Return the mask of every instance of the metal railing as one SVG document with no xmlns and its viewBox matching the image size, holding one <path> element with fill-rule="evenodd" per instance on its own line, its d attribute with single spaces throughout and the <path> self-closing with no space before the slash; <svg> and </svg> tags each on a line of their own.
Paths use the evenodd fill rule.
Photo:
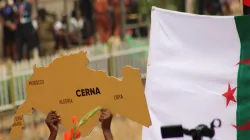
<svg viewBox="0 0 250 140">
<path fill-rule="evenodd" d="M 8 74 L 8 67 L 6 65 L 2 65 L 1 67 L 0 65 L 0 111 L 5 109 L 9 109 L 11 108 L 10 101 L 10 97 L 8 91 L 8 82 L 10 78 Z"/>
<path fill-rule="evenodd" d="M 26 98 L 25 87 L 26 79 L 27 81 L 33 72 L 33 68 L 35 64 L 39 67 L 43 66 L 47 66 L 49 64 L 55 59 L 61 56 L 76 53 L 80 51 L 86 51 L 89 62 L 88 67 L 94 70 L 102 70 L 106 72 L 110 75 L 120 78 L 122 77 L 121 71 L 124 66 L 130 65 L 136 68 L 139 68 L 143 78 L 145 78 L 146 71 L 147 65 L 147 60 L 148 44 L 146 40 L 137 40 L 130 43 L 134 44 L 132 48 L 129 44 L 124 44 L 117 46 L 98 45 L 94 47 L 86 48 L 88 47 L 82 47 L 76 48 L 58 53 L 53 56 L 49 56 L 40 58 L 38 57 L 28 61 L 24 61 L 15 63 L 14 62 L 0 66 L 0 112 L 12 109 L 17 106 L 22 104 Z M 134 45 L 138 43 L 140 45 Z"/>
</svg>

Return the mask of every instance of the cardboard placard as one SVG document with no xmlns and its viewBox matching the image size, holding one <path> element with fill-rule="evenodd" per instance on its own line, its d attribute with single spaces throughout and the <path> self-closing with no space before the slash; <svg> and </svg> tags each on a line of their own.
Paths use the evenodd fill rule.
<svg viewBox="0 0 250 140">
<path fill-rule="evenodd" d="M 151 121 L 148 109 L 144 92 L 144 88 L 141 79 L 139 69 L 132 68 L 131 66 L 127 66 L 122 69 L 123 77 L 121 81 L 114 77 L 109 77 L 104 71 L 95 71 L 87 67 L 88 61 L 85 51 L 80 53 L 62 57 L 55 60 L 47 67 L 38 68 L 34 65 L 34 72 L 30 79 L 26 81 L 26 89 L 27 97 L 24 103 L 17 110 L 10 135 L 11 139 L 22 138 L 22 129 L 24 125 L 23 115 L 32 113 L 33 108 L 41 112 L 46 114 L 53 110 L 55 110 L 61 117 L 61 125 L 68 130 L 73 127 L 72 119 L 73 115 L 80 119 L 88 112 L 98 106 L 109 109 L 114 114 L 120 114 L 138 123 L 147 127 L 151 126 Z M 80 129 L 82 136 L 87 136 L 96 124 L 100 116 L 100 112 L 98 112 L 83 126 Z"/>
</svg>

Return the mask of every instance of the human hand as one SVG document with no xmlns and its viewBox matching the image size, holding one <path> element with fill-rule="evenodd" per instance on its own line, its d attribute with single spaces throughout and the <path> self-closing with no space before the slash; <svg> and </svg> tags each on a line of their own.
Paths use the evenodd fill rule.
<svg viewBox="0 0 250 140">
<path fill-rule="evenodd" d="M 11 24 L 11 22 L 9 21 L 5 21 L 5 24 L 8 28 Z"/>
<path fill-rule="evenodd" d="M 58 130 L 58 125 L 60 121 L 60 116 L 56 114 L 56 111 L 51 111 L 47 116 L 46 120 L 45 121 L 52 135 L 53 134 L 57 134 Z"/>
<path fill-rule="evenodd" d="M 16 25 L 13 23 L 9 21 L 6 21 L 5 23 L 7 27 L 13 31 L 16 30 Z"/>
<path fill-rule="evenodd" d="M 112 122 L 113 114 L 107 109 L 103 109 L 105 108 L 101 109 L 101 115 L 99 119 L 99 120 L 102 124 L 102 129 L 106 129 L 110 130 L 111 122 Z"/>
<path fill-rule="evenodd" d="M 16 25 L 14 24 L 12 24 L 9 26 L 12 31 L 15 31 L 16 29 Z"/>
</svg>

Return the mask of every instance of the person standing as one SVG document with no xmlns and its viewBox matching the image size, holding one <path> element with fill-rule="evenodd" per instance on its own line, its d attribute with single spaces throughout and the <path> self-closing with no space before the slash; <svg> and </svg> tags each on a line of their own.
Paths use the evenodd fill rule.
<svg viewBox="0 0 250 140">
<path fill-rule="evenodd" d="M 223 15 L 227 16 L 232 15 L 232 11 L 230 5 L 227 1 L 225 1 L 221 4 L 222 6 Z"/>
<path fill-rule="evenodd" d="M 108 0 L 95 0 L 94 3 L 94 8 L 95 16 L 94 20 L 95 20 L 96 33 L 100 39 L 98 41 L 100 40 L 102 43 L 106 43 L 109 39 L 111 35 L 112 31 L 111 24 L 112 24 L 111 19 L 109 13 L 109 5 Z"/>
<path fill-rule="evenodd" d="M 72 15 L 71 20 L 70 18 L 69 29 L 69 37 L 71 45 L 77 46 L 81 44 L 83 43 L 81 43 L 82 41 L 82 32 L 84 25 L 84 20 L 82 16 L 80 11 L 76 11 L 75 15 Z"/>
<path fill-rule="evenodd" d="M 3 26 L 3 45 L 4 57 L 7 58 L 12 58 L 13 60 L 17 60 L 17 51 L 15 41 L 16 43 L 16 16 L 15 11 L 12 5 L 10 5 L 8 0 L 5 0 L 5 5 L 1 10 L 1 19 Z"/>
<path fill-rule="evenodd" d="M 38 22 L 39 24 L 39 33 L 41 53 L 42 56 L 48 55 L 52 55 L 55 51 L 54 33 L 54 23 L 52 17 L 48 15 L 48 13 L 45 8 L 43 8 L 39 10 Z"/>
<path fill-rule="evenodd" d="M 32 23 L 32 5 L 33 1 L 29 0 L 17 0 L 16 6 L 18 10 L 18 17 L 19 23 L 17 27 L 17 35 L 18 53 L 18 59 L 19 61 L 25 58 L 30 59 L 30 54 L 31 50 L 35 47 L 35 30 Z M 26 51 L 24 51 L 24 47 L 25 45 L 27 46 Z"/>
<path fill-rule="evenodd" d="M 68 38 L 67 27 L 68 27 L 67 22 L 67 15 L 62 15 L 61 20 L 56 21 L 56 22 L 54 26 L 55 34 L 55 50 L 57 51 L 63 49 L 68 49 L 70 44 L 69 42 L 70 42 Z"/>
<path fill-rule="evenodd" d="M 96 29 L 95 24 L 93 18 L 94 14 L 94 10 L 93 5 L 94 1 L 92 0 L 79 0 L 79 9 L 81 12 L 81 14 L 84 18 L 86 22 L 87 20 L 87 33 L 84 33 L 84 40 L 88 40 L 87 43 L 88 44 L 92 44 L 94 40 L 95 32 Z"/>
</svg>

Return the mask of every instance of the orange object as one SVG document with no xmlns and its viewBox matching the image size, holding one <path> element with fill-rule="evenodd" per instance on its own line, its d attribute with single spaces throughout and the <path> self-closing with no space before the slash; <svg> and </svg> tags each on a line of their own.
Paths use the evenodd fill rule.
<svg viewBox="0 0 250 140">
<path fill-rule="evenodd" d="M 77 139 L 81 137 L 81 132 L 77 130 L 74 136 L 75 136 L 76 140 Z"/>
<path fill-rule="evenodd" d="M 72 140 L 73 138 L 77 139 L 81 137 L 81 132 L 78 130 L 75 130 L 75 132 L 74 132 L 74 128 L 71 128 L 69 132 L 65 132 L 64 135 L 64 140 Z M 72 121 L 75 125 L 74 124 L 75 128 L 76 129 L 78 128 L 75 127 L 79 124 L 77 122 L 77 118 L 75 115 L 72 119 Z"/>
<path fill-rule="evenodd" d="M 13 125 L 10 134 L 11 139 L 22 138 L 22 132 L 24 125 L 24 119 L 22 115 L 32 114 L 33 108 L 40 111 L 44 114 L 48 114 L 51 110 L 55 110 L 59 114 L 61 119 L 60 123 L 65 129 L 69 130 L 75 126 L 72 122 L 72 117 L 75 116 L 79 119 L 92 109 L 98 106 L 109 109 L 114 115 L 119 114 L 131 120 L 147 127 L 151 126 L 151 121 L 147 104 L 144 92 L 144 88 L 139 70 L 130 66 L 125 66 L 122 70 L 122 78 L 120 79 L 112 76 L 108 76 L 106 72 L 93 70 L 88 67 L 88 60 L 86 52 L 80 51 L 82 52 L 61 57 L 56 59 L 46 67 L 40 67 L 34 66 L 33 73 L 31 77 L 26 82 L 26 99 L 24 103 L 18 107 L 13 121 Z M 88 136 L 91 131 L 99 121 L 100 111 L 98 111 L 95 115 L 90 118 L 87 123 L 78 129 L 81 133 L 82 136 Z"/>
<path fill-rule="evenodd" d="M 75 115 L 72 119 L 72 122 L 78 124 L 77 119 L 77 117 Z"/>
<path fill-rule="evenodd" d="M 72 140 L 72 133 L 70 132 L 65 132 L 64 135 L 64 140 Z"/>
</svg>

